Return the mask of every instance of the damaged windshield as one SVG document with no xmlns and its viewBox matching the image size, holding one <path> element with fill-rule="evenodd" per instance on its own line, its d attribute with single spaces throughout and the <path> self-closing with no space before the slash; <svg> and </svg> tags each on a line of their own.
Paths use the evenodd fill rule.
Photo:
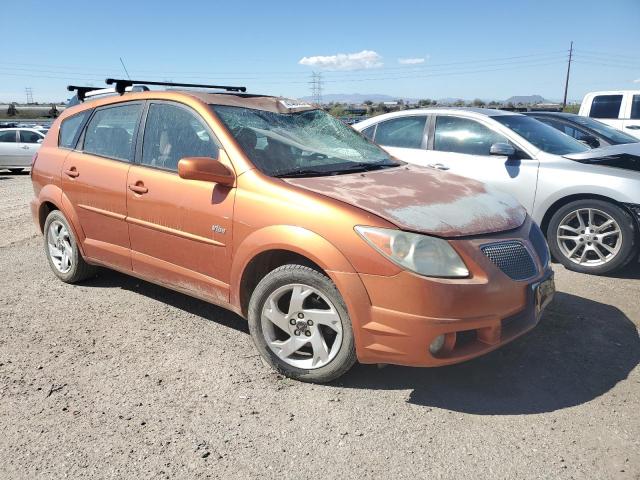
<svg viewBox="0 0 640 480">
<path fill-rule="evenodd" d="M 285 114 L 233 106 L 211 105 L 213 109 L 257 168 L 271 176 L 287 177 L 300 176 L 320 176 L 393 167 L 400 165 L 383 150 L 367 140 L 352 129 L 322 110 L 312 110 L 295 113 Z"/>
</svg>

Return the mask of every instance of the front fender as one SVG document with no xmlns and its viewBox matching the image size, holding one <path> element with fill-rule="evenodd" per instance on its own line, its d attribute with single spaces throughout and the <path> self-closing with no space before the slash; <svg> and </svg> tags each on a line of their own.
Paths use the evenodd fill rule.
<svg viewBox="0 0 640 480">
<path fill-rule="evenodd" d="M 293 252 L 308 258 L 319 266 L 331 277 L 331 272 L 355 273 L 353 266 L 335 246 L 317 233 L 301 227 L 289 225 L 274 225 L 257 230 L 246 236 L 235 251 L 230 280 L 232 286 L 231 297 L 231 303 L 240 306 L 240 286 L 242 275 L 250 261 L 261 253 L 272 250 L 285 250 Z"/>
</svg>

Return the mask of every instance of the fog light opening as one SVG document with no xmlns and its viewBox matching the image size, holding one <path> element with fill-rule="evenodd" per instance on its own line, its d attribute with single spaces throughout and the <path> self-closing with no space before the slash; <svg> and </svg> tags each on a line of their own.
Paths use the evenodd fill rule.
<svg viewBox="0 0 640 480">
<path fill-rule="evenodd" d="M 441 351 L 445 344 L 445 335 L 443 334 L 438 336 L 430 343 L 429 350 L 432 355 L 436 355 Z"/>
</svg>

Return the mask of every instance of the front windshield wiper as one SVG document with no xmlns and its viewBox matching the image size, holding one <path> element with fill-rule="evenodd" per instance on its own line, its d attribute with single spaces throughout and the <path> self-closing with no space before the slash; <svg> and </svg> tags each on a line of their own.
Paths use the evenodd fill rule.
<svg viewBox="0 0 640 480">
<path fill-rule="evenodd" d="M 308 177 L 321 176 L 331 176 L 359 172 L 376 170 L 400 166 L 396 164 L 361 162 L 354 162 L 346 168 L 344 168 L 333 170 L 322 170 L 301 168 L 283 172 L 277 172 L 273 175 L 280 178 Z"/>
</svg>

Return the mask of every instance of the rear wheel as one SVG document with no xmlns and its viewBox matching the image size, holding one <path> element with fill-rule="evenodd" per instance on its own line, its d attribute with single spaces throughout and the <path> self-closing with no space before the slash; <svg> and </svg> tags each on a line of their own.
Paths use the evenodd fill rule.
<svg viewBox="0 0 640 480">
<path fill-rule="evenodd" d="M 332 281 L 325 275 L 309 267 L 291 264 L 280 267 L 267 274 L 260 282 L 252 294 L 249 306 L 249 327 L 254 342 L 259 352 L 269 365 L 286 376 L 299 380 L 320 383 L 334 380 L 350 369 L 356 359 L 352 327 L 343 299 Z"/>
<path fill-rule="evenodd" d="M 551 219 L 547 233 L 549 246 L 553 256 L 568 269 L 584 273 L 601 274 L 609 273 L 621 268 L 634 259 L 637 253 L 637 233 L 633 219 L 629 213 L 613 203 L 594 199 L 586 199 L 572 202 L 559 209 Z"/>
<path fill-rule="evenodd" d="M 74 235 L 65 216 L 59 210 L 53 210 L 47 217 L 44 227 L 44 241 L 45 252 L 50 265 L 55 275 L 63 281 L 69 283 L 75 283 L 95 275 L 97 268 L 86 263 L 80 252 Z"/>
<path fill-rule="evenodd" d="M 8 170 L 13 174 L 17 174 L 22 172 L 24 170 L 21 168 L 12 168 Z"/>
</svg>

